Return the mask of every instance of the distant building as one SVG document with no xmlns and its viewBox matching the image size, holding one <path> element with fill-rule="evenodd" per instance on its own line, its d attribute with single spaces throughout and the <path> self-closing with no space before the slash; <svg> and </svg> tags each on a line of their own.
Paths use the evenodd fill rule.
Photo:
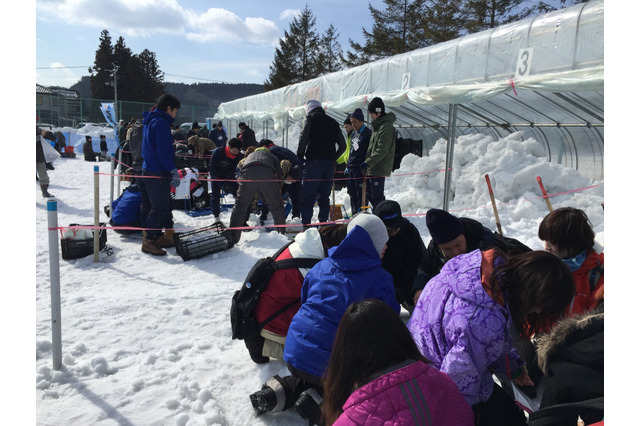
<svg viewBox="0 0 640 426">
<path fill-rule="evenodd" d="M 65 89 L 49 88 L 36 84 L 36 115 L 38 124 L 44 123 L 59 127 L 76 125 L 75 121 L 72 117 L 77 116 L 81 107 L 79 102 L 79 94 L 75 91 Z"/>
</svg>

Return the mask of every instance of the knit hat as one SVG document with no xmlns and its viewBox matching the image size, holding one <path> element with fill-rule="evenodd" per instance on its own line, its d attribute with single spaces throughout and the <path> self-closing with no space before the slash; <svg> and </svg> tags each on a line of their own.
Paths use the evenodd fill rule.
<svg viewBox="0 0 640 426">
<path fill-rule="evenodd" d="M 217 123 L 217 127 L 223 127 L 223 125 L 222 121 L 220 121 Z"/>
<path fill-rule="evenodd" d="M 200 129 L 200 126 L 198 122 L 193 122 L 191 129 L 193 130 L 198 129 Z"/>
<path fill-rule="evenodd" d="M 375 211 L 375 215 L 381 218 L 387 228 L 392 229 L 400 228 L 403 223 L 401 209 L 400 205 L 396 201 L 392 200 L 383 200 L 376 206 Z"/>
<path fill-rule="evenodd" d="M 358 120 L 364 122 L 364 116 L 362 111 L 359 107 L 352 112 L 350 116 L 350 117 Z"/>
<path fill-rule="evenodd" d="M 373 243 L 375 249 L 378 254 L 382 256 L 382 251 L 389 238 L 386 227 L 381 219 L 377 216 L 365 213 L 362 213 L 355 216 L 349 223 L 347 227 L 347 234 L 356 226 L 359 226 L 367 232 Z"/>
<path fill-rule="evenodd" d="M 439 209 L 429 209 L 426 215 L 426 224 L 432 237 L 436 244 L 445 244 L 453 240 L 463 233 L 464 228 L 462 222 L 446 211 Z"/>
<path fill-rule="evenodd" d="M 321 108 L 322 107 L 321 103 L 317 100 L 308 100 L 306 106 L 306 111 L 308 115 L 311 111 L 312 111 L 317 108 Z"/>
<path fill-rule="evenodd" d="M 343 125 L 349 124 L 350 126 L 351 122 L 350 119 L 350 115 L 347 115 L 343 123 Z"/>
<path fill-rule="evenodd" d="M 385 107 L 384 103 L 381 98 L 377 97 L 376 97 L 371 100 L 371 101 L 368 106 L 368 111 L 371 113 L 384 113 L 385 111 Z"/>
</svg>

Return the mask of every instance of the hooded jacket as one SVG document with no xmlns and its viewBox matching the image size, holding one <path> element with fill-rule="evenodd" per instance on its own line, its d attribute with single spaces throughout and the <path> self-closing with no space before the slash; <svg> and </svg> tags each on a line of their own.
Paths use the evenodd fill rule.
<svg viewBox="0 0 640 426">
<path fill-rule="evenodd" d="M 276 270 L 267 284 L 254 309 L 254 317 L 260 322 L 264 321 L 277 311 L 300 297 L 303 280 L 309 270 L 304 268 L 288 268 Z M 325 253 L 321 237 L 317 228 L 311 228 L 295 236 L 295 241 L 280 254 L 275 261 L 293 258 L 307 258 L 324 259 Z M 298 302 L 263 327 L 269 331 L 281 336 L 286 336 L 289 326 L 301 303 Z"/>
<path fill-rule="evenodd" d="M 395 155 L 396 133 L 393 124 L 396 120 L 396 115 L 390 112 L 382 115 L 372 122 L 373 129 L 367 150 L 365 162 L 369 165 L 369 175 L 374 177 L 389 176 L 392 172 Z"/>
<path fill-rule="evenodd" d="M 304 280 L 301 293 L 301 306 L 291 322 L 285 343 L 284 360 L 298 369 L 317 377 L 322 377 L 329 360 L 337 327 L 345 310 L 351 303 L 368 298 L 378 299 L 388 303 L 398 314 L 401 308 L 395 299 L 395 294 L 391 275 L 382 268 L 380 257 L 376 251 L 369 235 L 361 226 L 355 226 L 347 235 L 340 245 L 329 249 L 329 256 L 321 261 L 309 271 Z"/>
<path fill-rule="evenodd" d="M 408 362 L 397 365 L 395 370 L 379 376 L 352 393 L 343 406 L 343 412 L 333 426 L 370 425 L 414 425 L 418 424 L 456 426 L 470 426 L 474 424 L 474 416 L 470 406 L 466 402 L 454 382 L 445 374 L 420 361 Z"/>
<path fill-rule="evenodd" d="M 554 326 L 550 333 L 541 337 L 537 342 L 538 365 L 547 378 L 543 395 L 541 399 L 540 408 L 561 404 L 583 401 L 604 396 L 604 313 L 595 311 L 563 319 Z"/>
<path fill-rule="evenodd" d="M 492 256 L 493 250 L 485 252 L 477 250 L 470 253 L 459 255 L 449 260 L 438 275 L 428 282 L 423 291 L 408 323 L 408 327 L 422 354 L 434 363 L 435 367 L 448 374 L 456 383 L 470 406 L 488 400 L 493 390 L 492 372 L 507 374 L 519 370 L 524 363 L 514 348 L 508 329 L 511 319 L 508 308 L 495 301 L 494 296 L 498 301 L 501 295 L 490 295 L 483 286 L 480 274 L 490 274 L 491 270 L 481 271 L 482 260 Z M 507 368 L 507 357 L 510 363 Z"/>
<path fill-rule="evenodd" d="M 171 128 L 174 118 L 165 112 L 154 109 L 144 113 L 143 122 L 143 140 L 142 145 L 143 169 L 149 172 L 169 172 L 176 168 L 174 156 L 173 138 L 171 132 Z"/>
</svg>

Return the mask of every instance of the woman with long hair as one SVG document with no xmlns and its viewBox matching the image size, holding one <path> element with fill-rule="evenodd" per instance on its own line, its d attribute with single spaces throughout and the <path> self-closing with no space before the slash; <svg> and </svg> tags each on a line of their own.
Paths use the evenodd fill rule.
<svg viewBox="0 0 640 426">
<path fill-rule="evenodd" d="M 473 413 L 455 384 L 447 375 L 429 366 L 429 361 L 420 353 L 407 328 L 398 315 L 386 303 L 373 299 L 365 299 L 349 306 L 342 317 L 335 339 L 324 382 L 324 400 L 322 408 L 326 424 L 344 425 L 363 424 L 388 424 L 405 425 L 422 424 L 445 425 L 473 425 Z"/>
<path fill-rule="evenodd" d="M 508 257 L 493 250 L 475 251 L 455 257 L 447 262 L 438 275 L 428 282 L 408 323 L 408 327 L 421 352 L 434 363 L 435 367 L 448 374 L 458 386 L 467 401 L 473 408 L 478 425 L 526 425 L 526 417 L 502 388 L 494 383 L 493 374 L 502 375 L 520 386 L 533 385 L 526 366 L 514 348 L 508 327 L 512 325 L 521 336 L 529 336 L 531 328 L 538 329 L 561 318 L 574 297 L 575 287 L 571 272 L 561 259 L 547 252 L 535 251 Z"/>
</svg>

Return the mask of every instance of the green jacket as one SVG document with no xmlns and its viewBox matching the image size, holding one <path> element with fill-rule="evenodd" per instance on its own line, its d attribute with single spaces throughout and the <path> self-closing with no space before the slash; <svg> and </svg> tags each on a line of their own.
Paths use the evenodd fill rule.
<svg viewBox="0 0 640 426">
<path fill-rule="evenodd" d="M 392 171 L 395 154 L 396 133 L 393 124 L 396 120 L 395 114 L 389 112 L 372 122 L 373 133 L 372 133 L 367 152 L 366 162 L 369 166 L 369 170 L 368 175 L 376 177 L 385 176 L 389 176 Z"/>
<path fill-rule="evenodd" d="M 353 134 L 353 130 L 347 137 L 346 142 L 346 149 L 342 155 L 336 160 L 338 165 L 339 164 L 346 164 L 349 158 L 350 153 L 351 141 L 351 134 Z"/>
</svg>

